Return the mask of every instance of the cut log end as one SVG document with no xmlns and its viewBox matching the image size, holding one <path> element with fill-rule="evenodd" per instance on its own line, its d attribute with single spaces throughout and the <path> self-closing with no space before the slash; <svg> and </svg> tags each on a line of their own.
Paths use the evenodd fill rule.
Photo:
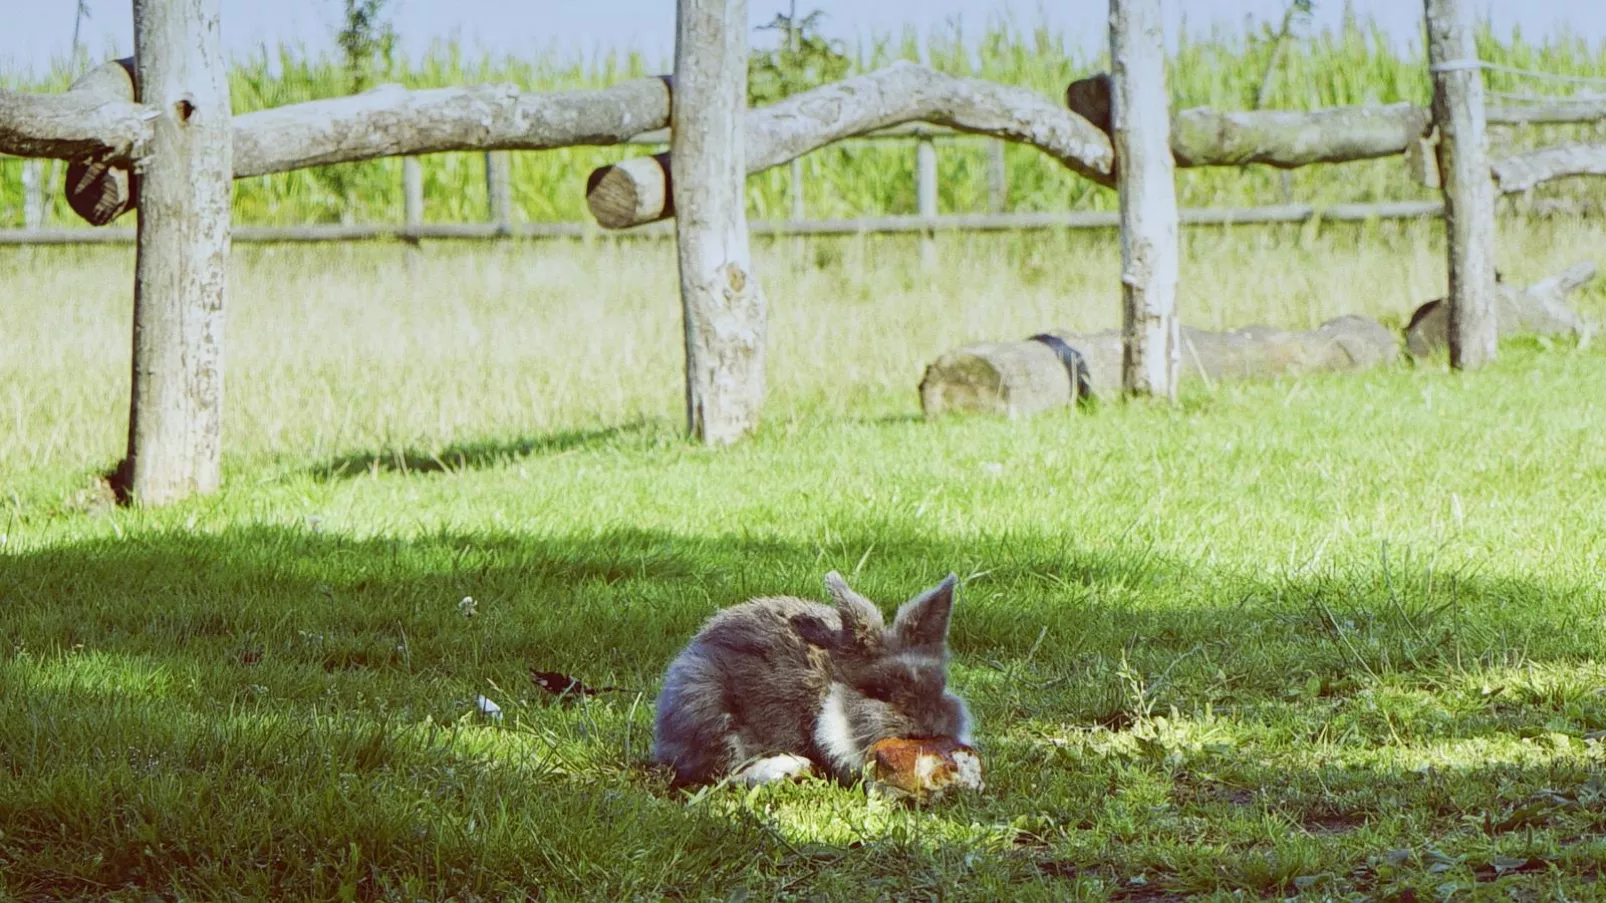
<svg viewBox="0 0 1606 903">
<path fill-rule="evenodd" d="M 101 161 L 72 161 L 65 171 L 65 193 L 70 208 L 88 223 L 95 226 L 107 225 L 137 205 L 137 181 L 126 166 L 113 166 Z M 134 61 L 131 57 L 106 62 L 88 71 L 70 86 L 69 90 L 108 100 L 135 101 L 138 94 L 135 79 Z"/>
<path fill-rule="evenodd" d="M 667 153 L 626 159 L 617 164 L 597 169 L 588 178 L 586 192 L 587 206 L 597 222 L 605 228 L 621 229 L 673 216 L 673 192 Z"/>
<path fill-rule="evenodd" d="M 102 162 L 75 162 L 68 165 L 65 176 L 67 201 L 72 210 L 92 226 L 103 226 L 112 222 L 129 210 L 137 206 L 137 182 L 126 168 L 114 167 Z"/>
<path fill-rule="evenodd" d="M 1092 76 L 1071 82 L 1066 91 L 1066 104 L 1069 109 L 1107 134 L 1112 130 L 1111 97 L 1111 77 L 1105 73 L 1098 73 Z"/>
</svg>

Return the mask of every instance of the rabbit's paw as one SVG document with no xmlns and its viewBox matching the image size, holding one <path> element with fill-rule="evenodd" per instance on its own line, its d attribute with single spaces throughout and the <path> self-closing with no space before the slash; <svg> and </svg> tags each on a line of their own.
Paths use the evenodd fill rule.
<svg viewBox="0 0 1606 903">
<path fill-rule="evenodd" d="M 737 778 L 750 786 L 768 783 L 774 781 L 809 776 L 813 771 L 813 763 L 807 758 L 791 754 L 782 754 L 757 760 L 739 772 Z"/>
</svg>

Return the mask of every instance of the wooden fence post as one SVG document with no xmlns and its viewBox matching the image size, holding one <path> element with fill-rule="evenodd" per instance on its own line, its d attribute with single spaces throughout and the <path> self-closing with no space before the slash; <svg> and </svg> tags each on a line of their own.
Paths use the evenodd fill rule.
<svg viewBox="0 0 1606 903">
<path fill-rule="evenodd" d="M 790 166 L 790 220 L 795 223 L 803 221 L 806 216 L 803 159 L 799 157 L 792 160 Z M 802 266 L 805 254 L 805 238 L 801 235 L 795 235 L 792 240 L 793 266 Z"/>
<path fill-rule="evenodd" d="M 916 155 L 918 215 L 923 219 L 929 220 L 936 217 L 938 212 L 937 158 L 934 140 L 928 135 L 922 134 L 917 141 Z M 929 271 L 936 268 L 937 260 L 934 231 L 928 227 L 922 231 L 921 253 L 923 267 Z"/>
<path fill-rule="evenodd" d="M 1007 208 L 1008 188 L 1005 141 L 995 139 L 988 142 L 988 178 L 989 212 L 996 214 L 1005 212 Z"/>
<path fill-rule="evenodd" d="M 403 158 L 404 223 L 409 227 L 416 227 L 422 224 L 424 206 L 423 181 L 420 161 L 415 157 L 409 156 Z"/>
<path fill-rule="evenodd" d="M 133 0 L 136 78 L 142 102 L 159 113 L 141 174 L 134 307 L 132 393 L 128 453 L 117 480 L 135 503 L 155 505 L 218 489 L 220 482 L 224 318 L 233 180 L 231 107 L 220 37 L 219 0 Z"/>
<path fill-rule="evenodd" d="M 510 154 L 505 151 L 493 151 L 485 153 L 486 182 L 491 222 L 499 227 L 501 234 L 509 234 L 512 218 L 512 203 Z"/>
<path fill-rule="evenodd" d="M 678 0 L 670 150 L 675 169 L 672 185 L 686 344 L 686 405 L 688 429 L 709 445 L 733 442 L 757 426 L 765 387 L 766 301 L 752 269 L 745 203 L 745 141 L 747 38 L 747 0 Z"/>
<path fill-rule="evenodd" d="M 23 216 L 24 229 L 37 230 L 44 227 L 44 186 L 43 161 L 38 158 L 29 158 L 24 160 L 22 166 Z"/>
<path fill-rule="evenodd" d="M 1164 51 L 1160 0 L 1110 0 L 1110 24 L 1113 139 L 1121 220 L 1123 304 L 1123 390 L 1129 394 L 1176 397 L 1180 331 L 1175 307 L 1178 276 L 1178 217 L 1170 136 L 1169 102 L 1164 69 Z"/>
<path fill-rule="evenodd" d="M 1439 131 L 1438 161 L 1447 235 L 1449 340 L 1451 366 L 1458 369 L 1475 368 L 1496 359 L 1498 339 L 1494 305 L 1495 281 L 1495 192 L 1487 159 L 1484 91 L 1471 18 L 1465 0 L 1425 0 L 1430 70 L 1434 86 L 1432 109 Z"/>
</svg>

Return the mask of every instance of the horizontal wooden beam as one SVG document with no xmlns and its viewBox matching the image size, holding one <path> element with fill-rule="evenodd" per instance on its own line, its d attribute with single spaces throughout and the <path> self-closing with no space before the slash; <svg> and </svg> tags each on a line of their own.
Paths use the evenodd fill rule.
<svg viewBox="0 0 1606 903">
<path fill-rule="evenodd" d="M 1111 184 L 1113 153 L 1108 137 L 1076 114 L 1032 90 L 975 79 L 953 77 L 915 63 L 900 61 L 877 71 L 812 89 L 770 106 L 748 110 L 744 119 L 748 174 L 757 173 L 843 139 L 910 122 L 924 122 L 1032 145 L 1073 171 L 1102 184 Z M 587 205 L 600 224 L 614 229 L 631 227 L 673 216 L 669 154 L 639 157 L 593 171 L 587 182 Z"/>
<path fill-rule="evenodd" d="M 670 106 L 669 85 L 665 79 L 647 77 L 601 89 L 546 93 L 521 92 L 513 85 L 485 85 L 412 91 L 391 84 L 352 96 L 283 106 L 237 116 L 235 122 L 236 178 L 243 178 L 328 164 L 451 151 L 541 150 L 572 146 L 617 144 L 667 123 Z"/>
<path fill-rule="evenodd" d="M 1574 143 L 1527 152 L 1494 162 L 1492 168 L 1497 186 L 1502 193 L 1515 193 L 1529 190 L 1546 181 L 1583 175 L 1606 175 L 1606 144 L 1592 144 Z"/>
<path fill-rule="evenodd" d="M 118 161 L 134 159 L 142 155 L 151 138 L 156 111 L 135 103 L 109 101 L 79 92 L 40 94 L 0 90 L 0 153 L 71 160 L 93 158 Z"/>
<path fill-rule="evenodd" d="M 674 231 L 666 221 L 625 230 L 604 232 L 591 223 L 563 223 L 515 223 L 505 228 L 494 223 L 423 224 L 327 224 L 287 227 L 235 226 L 232 239 L 239 243 L 281 243 L 381 240 L 487 240 L 500 238 L 671 237 Z M 866 217 L 808 221 L 774 220 L 751 222 L 751 233 L 769 236 L 927 233 L 933 231 L 1013 231 L 1117 228 L 1120 220 L 1116 211 Z M 1245 225 L 1307 222 L 1316 219 L 1337 222 L 1357 222 L 1375 219 L 1406 219 L 1439 216 L 1443 207 L 1438 202 L 1401 202 L 1378 204 L 1344 204 L 1318 208 L 1307 205 L 1286 205 L 1251 208 L 1186 208 L 1179 211 L 1181 222 L 1190 225 Z M 133 229 L 0 230 L 0 245 L 75 245 L 132 243 L 135 234 Z"/>
</svg>

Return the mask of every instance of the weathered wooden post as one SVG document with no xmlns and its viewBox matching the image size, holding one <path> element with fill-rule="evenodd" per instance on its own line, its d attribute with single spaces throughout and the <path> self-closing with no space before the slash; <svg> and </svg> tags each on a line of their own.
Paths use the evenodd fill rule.
<svg viewBox="0 0 1606 903">
<path fill-rule="evenodd" d="M 675 169 L 672 184 L 686 343 L 686 404 L 688 429 L 708 444 L 730 443 L 756 427 L 765 390 L 766 301 L 752 270 L 745 204 L 747 13 L 745 0 L 678 0 L 675 68 L 670 150 Z"/>
<path fill-rule="evenodd" d="M 989 212 L 996 214 L 1006 212 L 1007 207 L 1008 189 L 1005 141 L 991 139 L 988 143 L 988 180 Z"/>
<path fill-rule="evenodd" d="M 1450 366 L 1459 369 L 1475 368 L 1496 359 L 1498 338 L 1494 307 L 1495 277 L 1495 192 L 1487 159 L 1484 91 L 1471 20 L 1465 0 L 1425 0 L 1430 70 L 1434 86 L 1432 111 L 1439 130 L 1438 161 L 1447 235 Z"/>
<path fill-rule="evenodd" d="M 512 216 L 511 170 L 510 155 L 505 151 L 486 152 L 485 157 L 486 180 L 491 222 L 498 227 L 498 231 L 506 236 L 510 231 Z"/>
<path fill-rule="evenodd" d="M 926 223 L 922 233 L 921 251 L 923 268 L 929 271 L 936 269 L 937 257 L 934 232 L 930 223 L 938 214 L 937 162 L 935 144 L 930 135 L 922 134 L 917 141 L 916 166 L 917 174 L 917 196 L 918 214 Z"/>
<path fill-rule="evenodd" d="M 136 80 L 142 102 L 159 113 L 140 177 L 133 338 L 132 393 L 128 450 L 118 481 L 136 503 L 155 505 L 218 489 L 220 482 L 224 317 L 233 179 L 231 109 L 220 37 L 219 0 L 133 0 Z"/>
<path fill-rule="evenodd" d="M 415 157 L 409 156 L 403 158 L 402 176 L 403 180 L 404 222 L 407 227 L 412 228 L 422 224 L 424 203 L 422 174 L 420 161 Z"/>
<path fill-rule="evenodd" d="M 22 168 L 23 213 L 24 229 L 37 230 L 43 227 L 45 218 L 43 160 L 36 158 L 28 158 L 23 161 Z"/>
<path fill-rule="evenodd" d="M 1170 137 L 1169 101 L 1165 78 L 1162 22 L 1159 0 L 1110 0 L 1111 112 L 1121 220 L 1123 302 L 1123 391 L 1133 395 L 1158 395 L 1175 400 L 1180 334 L 1175 307 L 1178 276 L 1178 218 Z"/>
</svg>

